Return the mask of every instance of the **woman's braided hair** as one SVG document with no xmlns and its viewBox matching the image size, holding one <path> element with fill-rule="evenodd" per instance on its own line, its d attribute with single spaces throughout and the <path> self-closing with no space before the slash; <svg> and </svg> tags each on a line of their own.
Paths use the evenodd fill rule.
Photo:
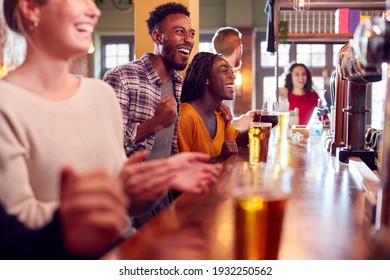
<svg viewBox="0 0 390 280">
<path fill-rule="evenodd" d="M 181 99 L 182 102 L 188 102 L 199 99 L 203 96 L 206 84 L 207 78 L 209 77 L 215 58 L 219 55 L 208 52 L 200 52 L 195 55 L 186 72 L 182 90 Z"/>
</svg>

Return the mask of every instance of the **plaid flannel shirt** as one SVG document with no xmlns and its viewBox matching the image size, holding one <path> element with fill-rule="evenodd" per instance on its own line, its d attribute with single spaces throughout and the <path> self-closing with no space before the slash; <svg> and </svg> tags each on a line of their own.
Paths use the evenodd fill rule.
<svg viewBox="0 0 390 280">
<path fill-rule="evenodd" d="M 150 62 L 149 57 L 151 54 L 146 53 L 138 60 L 132 61 L 124 65 L 118 66 L 106 72 L 103 79 L 113 87 L 115 91 L 121 107 L 123 116 L 124 134 L 125 143 L 124 144 L 127 157 L 135 152 L 144 149 L 151 151 L 155 140 L 155 135 L 150 135 L 142 141 L 136 143 L 137 128 L 141 124 L 154 116 L 157 106 L 161 101 L 162 82 Z M 180 113 L 180 98 L 183 80 L 179 72 L 175 71 L 172 77 L 174 89 L 174 94 L 177 104 L 178 115 Z M 177 132 L 178 120 L 176 120 L 172 143 L 172 155 L 178 153 L 177 142 Z"/>
</svg>

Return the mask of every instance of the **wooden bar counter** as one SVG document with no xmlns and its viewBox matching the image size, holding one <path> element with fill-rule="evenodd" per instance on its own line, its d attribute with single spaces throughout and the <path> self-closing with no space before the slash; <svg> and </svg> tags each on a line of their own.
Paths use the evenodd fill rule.
<svg viewBox="0 0 390 280">
<path fill-rule="evenodd" d="M 372 229 L 370 221 L 365 212 L 365 196 L 362 186 L 353 176 L 347 164 L 341 163 L 326 152 L 320 140 L 295 143 L 290 139 L 280 139 L 271 146 L 269 160 L 282 166 L 292 168 L 293 174 L 291 182 L 292 194 L 287 206 L 285 214 L 279 254 L 279 259 L 305 260 L 310 259 L 328 260 L 347 259 L 369 259 L 372 249 Z M 229 172 L 225 172 L 213 190 L 204 196 L 183 195 L 135 234 L 106 254 L 102 259 L 234 259 L 234 220 L 233 201 L 229 193 Z M 248 152 L 247 148 L 241 148 L 239 158 L 229 161 L 247 160 Z"/>
</svg>

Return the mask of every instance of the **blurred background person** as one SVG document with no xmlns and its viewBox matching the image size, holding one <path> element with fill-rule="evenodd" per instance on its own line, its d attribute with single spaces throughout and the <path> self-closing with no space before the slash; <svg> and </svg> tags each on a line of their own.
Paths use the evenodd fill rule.
<svg viewBox="0 0 390 280">
<path fill-rule="evenodd" d="M 238 152 L 237 146 L 248 145 L 248 134 L 247 130 L 238 131 L 232 125 L 225 127 L 223 118 L 220 113 L 216 111 L 218 107 L 223 100 L 232 100 L 234 97 L 234 82 L 235 78 L 234 71 L 227 60 L 223 55 L 206 52 L 199 52 L 192 60 L 186 72 L 183 87 L 181 99 L 182 103 L 182 112 L 179 118 L 178 138 L 179 150 L 181 152 L 195 151 L 209 154 L 212 157 L 211 162 L 221 162 Z"/>
<path fill-rule="evenodd" d="M 311 74 L 309 70 L 304 64 L 300 63 L 293 62 L 287 69 L 285 75 L 285 90 L 279 91 L 279 98 L 283 99 L 287 97 L 289 104 L 289 110 L 299 109 L 299 124 L 305 125 L 308 124 L 312 114 L 314 110 L 317 106 L 319 97 L 313 86 L 312 78 Z"/>
</svg>

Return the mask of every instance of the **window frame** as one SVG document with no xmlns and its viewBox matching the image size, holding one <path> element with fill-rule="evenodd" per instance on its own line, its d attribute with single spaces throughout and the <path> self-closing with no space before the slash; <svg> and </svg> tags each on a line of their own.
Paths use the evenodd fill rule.
<svg viewBox="0 0 390 280">
<path fill-rule="evenodd" d="M 100 37 L 101 45 L 101 78 L 103 77 L 106 71 L 110 69 L 106 67 L 105 63 L 106 59 L 106 53 L 105 48 L 106 50 L 106 45 L 111 44 L 128 44 L 129 46 L 129 61 L 135 60 L 134 59 L 135 52 L 134 45 L 134 36 L 130 35 L 105 35 Z"/>
</svg>

